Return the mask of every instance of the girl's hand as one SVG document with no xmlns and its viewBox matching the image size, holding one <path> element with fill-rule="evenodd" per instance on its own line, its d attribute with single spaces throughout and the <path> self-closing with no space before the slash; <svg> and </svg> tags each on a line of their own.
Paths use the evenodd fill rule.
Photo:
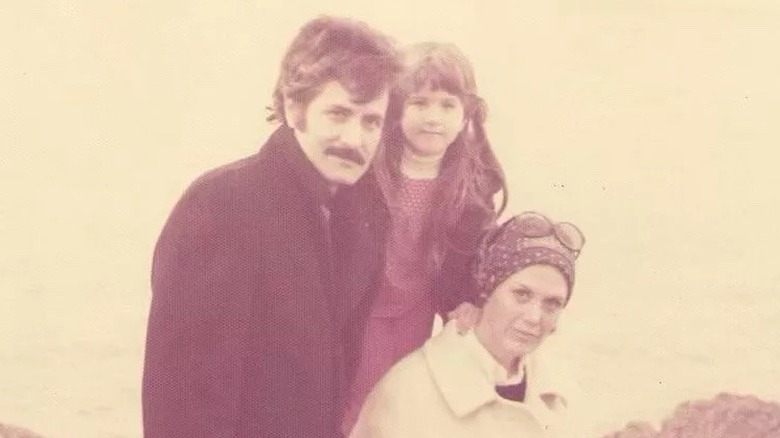
<svg viewBox="0 0 780 438">
<path fill-rule="evenodd" d="M 456 322 L 457 329 L 460 334 L 464 334 L 474 327 L 479 320 L 481 313 L 481 308 L 478 307 L 468 302 L 463 302 L 447 315 L 449 320 L 455 320 Z"/>
</svg>

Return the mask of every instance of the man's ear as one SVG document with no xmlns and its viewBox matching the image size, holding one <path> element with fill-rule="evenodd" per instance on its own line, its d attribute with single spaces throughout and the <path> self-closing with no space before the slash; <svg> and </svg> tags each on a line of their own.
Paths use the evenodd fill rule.
<svg viewBox="0 0 780 438">
<path fill-rule="evenodd" d="M 289 127 L 294 127 L 294 119 L 295 121 L 294 115 L 293 104 L 291 100 L 285 96 L 283 99 L 283 115 L 284 119 Z"/>
<path fill-rule="evenodd" d="M 286 120 L 288 126 L 294 129 L 299 130 L 304 128 L 304 123 L 302 119 L 301 109 L 301 105 L 286 96 L 283 97 L 283 102 L 284 120 Z"/>
</svg>

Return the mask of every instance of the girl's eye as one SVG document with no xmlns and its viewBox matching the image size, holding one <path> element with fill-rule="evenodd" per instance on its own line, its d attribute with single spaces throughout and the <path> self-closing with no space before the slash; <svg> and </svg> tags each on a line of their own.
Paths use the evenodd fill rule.
<svg viewBox="0 0 780 438">
<path fill-rule="evenodd" d="M 421 107 L 426 105 L 427 104 L 425 100 L 421 99 L 411 99 L 408 104 L 411 106 L 416 106 Z"/>
<path fill-rule="evenodd" d="M 445 101 L 442 103 L 442 107 L 446 109 L 451 109 L 456 107 L 455 103 L 451 101 Z"/>
</svg>

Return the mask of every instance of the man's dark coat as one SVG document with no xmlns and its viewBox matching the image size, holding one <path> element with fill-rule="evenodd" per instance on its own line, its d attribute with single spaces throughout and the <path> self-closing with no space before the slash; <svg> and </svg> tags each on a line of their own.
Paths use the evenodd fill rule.
<svg viewBox="0 0 780 438">
<path fill-rule="evenodd" d="M 370 175 L 331 196 L 322 177 L 303 154 L 290 128 L 280 127 L 256 155 L 206 173 L 187 190 L 170 215 L 155 249 L 152 276 L 152 304 L 149 318 L 143 385 L 144 437 L 149 438 L 336 438 L 349 367 L 354 362 L 361 324 L 382 263 L 387 212 Z"/>
</svg>

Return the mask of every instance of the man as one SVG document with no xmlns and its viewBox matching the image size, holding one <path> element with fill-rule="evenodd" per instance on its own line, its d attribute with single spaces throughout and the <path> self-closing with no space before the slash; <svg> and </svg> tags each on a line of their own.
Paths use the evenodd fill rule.
<svg viewBox="0 0 780 438">
<path fill-rule="evenodd" d="M 337 437 L 347 370 L 349 333 L 360 331 L 351 327 L 365 302 L 369 287 L 381 265 L 382 200 L 357 193 L 376 193 L 368 177 L 352 188 L 367 170 L 380 139 L 387 107 L 389 86 L 401 68 L 390 40 L 362 23 L 323 16 L 304 25 L 285 55 L 274 96 L 274 117 L 282 123 L 257 154 L 212 171 L 199 178 L 176 205 L 162 232 L 154 254 L 152 278 L 153 297 L 149 319 L 143 386 L 144 433 L 146 438 Z"/>
</svg>

